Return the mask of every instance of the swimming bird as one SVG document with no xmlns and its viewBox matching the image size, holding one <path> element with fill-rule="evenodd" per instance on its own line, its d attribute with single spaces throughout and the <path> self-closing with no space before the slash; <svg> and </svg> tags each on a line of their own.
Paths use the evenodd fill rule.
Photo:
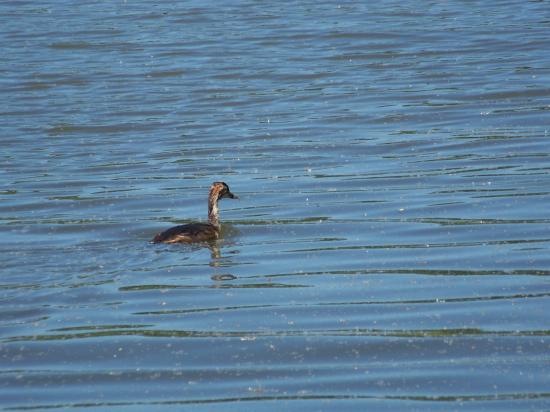
<svg viewBox="0 0 550 412">
<path fill-rule="evenodd" d="M 224 182 L 214 182 L 210 189 L 208 199 L 208 223 L 194 223 L 176 226 L 166 230 L 156 235 L 151 241 L 153 243 L 189 243 L 215 240 L 219 238 L 220 230 L 218 203 L 219 200 L 225 198 L 238 199 L 238 197 L 231 192 L 228 185 Z"/>
</svg>

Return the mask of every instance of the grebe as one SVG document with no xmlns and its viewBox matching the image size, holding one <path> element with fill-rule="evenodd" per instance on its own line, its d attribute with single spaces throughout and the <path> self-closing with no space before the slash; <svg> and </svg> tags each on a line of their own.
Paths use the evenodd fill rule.
<svg viewBox="0 0 550 412">
<path fill-rule="evenodd" d="M 210 188 L 208 202 L 208 223 L 194 223 L 183 225 L 173 227 L 156 235 L 151 241 L 153 243 L 188 243 L 214 240 L 218 239 L 220 231 L 220 227 L 218 209 L 218 201 L 223 198 L 239 199 L 231 192 L 227 184 L 223 182 L 214 182 Z"/>
</svg>

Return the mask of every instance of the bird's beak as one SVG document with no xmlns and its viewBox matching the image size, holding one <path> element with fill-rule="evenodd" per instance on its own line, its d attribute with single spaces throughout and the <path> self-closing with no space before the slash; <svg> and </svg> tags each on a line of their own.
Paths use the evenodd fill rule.
<svg viewBox="0 0 550 412">
<path fill-rule="evenodd" d="M 226 195 L 226 197 L 233 199 L 239 199 L 239 197 L 235 195 L 231 192 L 228 192 Z"/>
</svg>

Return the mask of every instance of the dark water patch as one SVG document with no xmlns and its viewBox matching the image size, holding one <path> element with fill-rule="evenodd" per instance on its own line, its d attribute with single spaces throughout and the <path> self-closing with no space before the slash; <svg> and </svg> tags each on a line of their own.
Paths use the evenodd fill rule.
<svg viewBox="0 0 550 412">
<path fill-rule="evenodd" d="M 48 128 L 46 131 L 49 135 L 55 136 L 65 134 L 85 134 L 118 133 L 127 132 L 137 128 L 138 126 L 134 124 L 99 125 L 75 125 L 67 124 L 65 125 L 59 125 Z M 147 128 L 152 128 L 154 125 L 142 125 L 139 126 L 140 129 L 145 126 Z"/>
<path fill-rule="evenodd" d="M 208 286 L 186 285 L 138 285 L 121 287 L 119 290 L 122 292 L 140 291 L 155 290 L 184 289 L 211 288 L 260 288 L 287 288 L 306 287 L 303 285 L 297 285 L 295 284 L 289 285 L 278 283 L 254 283 L 252 284 L 241 284 L 237 285 L 227 284 L 219 284 Z"/>
<path fill-rule="evenodd" d="M 340 250 L 357 250 L 380 249 L 415 249 L 420 248 L 424 249 L 431 248 L 454 248 L 478 246 L 505 245 L 511 244 L 534 243 L 548 243 L 550 239 L 511 240 L 487 241 L 483 241 L 471 243 L 458 242 L 448 243 L 411 244 L 374 245 L 352 246 L 326 247 L 322 248 L 306 249 L 288 250 L 289 253 Z"/>
<path fill-rule="evenodd" d="M 57 49 L 84 49 L 93 47 L 98 46 L 89 43 L 83 42 L 66 42 L 62 43 L 53 43 L 49 45 L 50 48 Z"/>
<path fill-rule="evenodd" d="M 99 338 L 111 336 L 135 336 L 168 338 L 243 338 L 247 339 L 263 337 L 293 337 L 300 336 L 317 337 L 321 336 L 326 337 L 359 336 L 376 337 L 419 338 L 477 336 L 550 336 L 550 330 L 534 331 L 486 331 L 471 329 L 449 330 L 426 330 L 422 331 L 416 330 L 411 331 L 405 330 L 362 330 L 358 329 L 348 330 L 336 330 L 296 331 L 292 330 L 259 332 L 253 331 L 234 332 L 230 331 L 215 331 L 211 332 L 186 330 L 182 331 L 174 330 L 165 330 L 131 329 L 134 327 L 126 327 L 106 331 L 102 330 L 89 332 L 22 336 L 14 336 L 5 341 L 6 343 L 32 341 L 43 341 Z"/>
<path fill-rule="evenodd" d="M 352 407 L 366 407 L 377 408 L 381 410 L 392 410 L 392 408 L 411 408 L 418 407 L 420 402 L 436 402 L 436 410 L 447 410 L 458 405 L 466 410 L 471 407 L 470 403 L 475 401 L 475 405 L 482 405 L 485 410 L 504 410 L 508 407 L 514 407 L 510 402 L 526 399 L 537 400 L 544 400 L 549 397 L 547 393 L 534 393 L 527 396 L 519 396 L 512 394 L 505 396 L 479 396 L 471 395 L 439 397 L 391 396 L 386 397 L 378 396 L 325 395 L 321 394 L 314 395 L 278 396 L 271 395 L 234 397 L 236 398 L 205 399 L 139 402 L 99 402 L 60 404 L 48 404 L 27 408 L 10 408 L 6 410 L 25 410 L 71 408 L 133 407 L 133 408 L 161 406 L 167 408 L 174 406 L 179 407 L 192 404 L 194 408 L 209 408 L 213 405 L 219 405 L 225 408 L 241 408 L 242 404 L 253 407 L 256 411 L 275 407 L 275 403 L 286 405 L 298 403 L 305 400 L 308 405 L 305 410 L 315 410 L 310 407 L 321 408 L 336 402 Z M 263 388 L 258 388 L 257 392 L 263 392 Z"/>
</svg>

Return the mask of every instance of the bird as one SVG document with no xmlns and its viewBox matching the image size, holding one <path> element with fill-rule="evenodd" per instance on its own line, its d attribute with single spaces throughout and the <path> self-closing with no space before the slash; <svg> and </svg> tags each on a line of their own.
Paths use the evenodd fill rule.
<svg viewBox="0 0 550 412">
<path fill-rule="evenodd" d="M 231 192 L 228 185 L 224 182 L 213 182 L 210 188 L 208 199 L 208 223 L 192 223 L 173 227 L 157 234 L 151 241 L 151 243 L 193 243 L 198 242 L 213 241 L 219 238 L 221 227 L 219 221 L 218 201 L 223 198 L 238 199 L 238 197 Z"/>
</svg>

